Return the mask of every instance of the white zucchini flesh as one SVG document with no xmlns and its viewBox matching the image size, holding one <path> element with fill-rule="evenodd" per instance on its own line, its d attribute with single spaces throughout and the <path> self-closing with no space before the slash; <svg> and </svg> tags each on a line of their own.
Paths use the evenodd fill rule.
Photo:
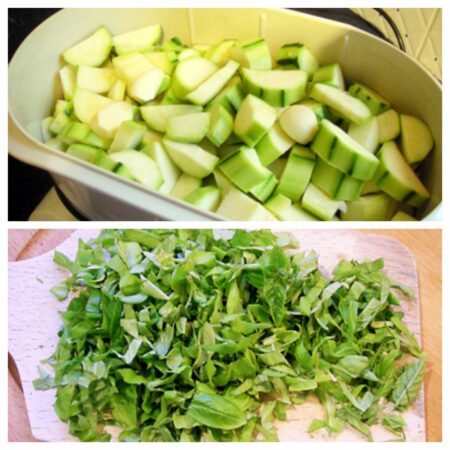
<svg viewBox="0 0 450 450">
<path fill-rule="evenodd" d="M 72 100 L 73 96 L 77 86 L 77 71 L 76 67 L 69 64 L 67 64 L 59 70 L 59 75 L 64 96 L 65 100 L 69 101 Z"/>
<path fill-rule="evenodd" d="M 153 129 L 160 132 L 165 133 L 166 131 L 169 118 L 181 115 L 194 113 L 202 111 L 202 107 L 194 105 L 150 105 L 148 106 L 142 106 L 140 110 L 142 117 L 147 124 Z"/>
<path fill-rule="evenodd" d="M 118 78 L 124 79 L 127 83 L 131 83 L 142 75 L 155 67 L 149 60 L 139 53 L 131 53 L 118 56 L 112 59 L 112 63 L 115 70 Z"/>
<path fill-rule="evenodd" d="M 406 213 L 402 211 L 398 211 L 392 218 L 391 220 L 394 221 L 416 221 L 417 219 L 409 214 Z"/>
<path fill-rule="evenodd" d="M 111 68 L 101 68 L 85 66 L 79 66 L 77 72 L 76 83 L 79 88 L 86 89 L 99 94 L 107 93 L 113 85 L 116 79 L 115 70 Z"/>
<path fill-rule="evenodd" d="M 115 161 L 122 163 L 137 181 L 149 188 L 158 189 L 163 182 L 162 176 L 158 166 L 155 161 L 148 156 L 136 150 L 125 150 L 113 153 L 108 156 Z"/>
<path fill-rule="evenodd" d="M 432 149 L 434 143 L 430 129 L 423 121 L 413 116 L 402 114 L 400 116 L 401 140 L 401 148 L 406 160 L 410 164 L 414 164 L 423 161 Z"/>
<path fill-rule="evenodd" d="M 140 103 L 145 103 L 154 99 L 159 93 L 162 85 L 167 76 L 160 68 L 153 68 L 141 74 L 141 75 L 133 81 L 129 83 L 127 91 L 130 97 Z"/>
<path fill-rule="evenodd" d="M 174 141 L 164 138 L 162 142 L 167 152 L 174 163 L 185 173 L 197 178 L 203 178 L 211 174 L 219 161 L 219 158 L 206 151 L 196 144 L 182 143 Z"/>
<path fill-rule="evenodd" d="M 367 121 L 360 125 L 351 122 L 348 131 L 348 135 L 370 152 L 375 153 L 378 147 L 379 143 L 379 130 L 377 117 L 372 117 Z"/>
<path fill-rule="evenodd" d="M 207 131 L 207 136 L 210 142 L 211 142 L 217 147 L 221 146 L 230 136 L 233 131 L 234 119 L 230 112 L 226 108 L 220 104 L 214 104 L 214 103 L 208 106 L 207 110 L 210 114 L 210 123 L 208 133 Z"/>
<path fill-rule="evenodd" d="M 371 117 L 371 113 L 367 106 L 357 98 L 353 97 L 348 93 L 335 87 L 324 84 L 315 84 L 311 91 L 311 97 L 317 101 L 323 103 L 332 108 L 345 118 L 357 124 L 361 124 L 367 121 Z"/>
<path fill-rule="evenodd" d="M 111 51 L 112 45 L 112 37 L 108 30 L 103 26 L 86 39 L 63 52 L 63 57 L 67 63 L 77 66 L 83 65 L 97 67 L 104 63 Z"/>
<path fill-rule="evenodd" d="M 275 215 L 279 220 L 286 221 L 317 221 L 318 219 L 314 216 L 302 209 L 299 204 L 292 204 L 291 200 L 287 197 L 281 194 L 277 193 L 268 200 L 264 205 L 267 209 Z"/>
<path fill-rule="evenodd" d="M 240 221 L 277 221 L 276 217 L 262 205 L 237 189 L 233 189 L 226 194 L 222 200 L 216 212 L 216 214 L 225 219 Z"/>
<path fill-rule="evenodd" d="M 84 89 L 76 89 L 73 98 L 74 112 L 80 121 L 89 125 L 100 110 L 114 102 L 111 99 Z"/>
<path fill-rule="evenodd" d="M 170 195 L 174 197 L 179 199 L 183 199 L 198 188 L 200 187 L 202 182 L 200 178 L 194 177 L 182 172 L 178 179 L 173 188 L 170 192 Z"/>
<path fill-rule="evenodd" d="M 181 172 L 177 166 L 173 162 L 170 158 L 161 142 L 154 142 L 141 149 L 141 152 L 149 156 L 155 161 L 159 168 L 164 182 L 159 186 L 159 191 L 166 194 L 169 194 L 175 186 L 181 174 Z"/>
<path fill-rule="evenodd" d="M 147 129 L 145 125 L 132 121 L 123 121 L 118 128 L 110 147 L 108 151 L 110 153 L 126 149 L 136 149 L 140 144 L 145 134 Z"/>
<path fill-rule="evenodd" d="M 205 137 L 208 131 L 210 122 L 210 112 L 198 112 L 200 113 L 195 113 L 171 117 L 168 120 L 166 129 L 167 137 L 170 139 L 181 142 L 198 143 Z"/>
<path fill-rule="evenodd" d="M 400 132 L 400 117 L 398 113 L 394 110 L 390 109 L 381 114 L 376 117 L 378 123 L 379 135 L 379 143 L 384 143 L 395 139 L 399 136 Z"/>
<path fill-rule="evenodd" d="M 130 121 L 134 119 L 137 109 L 137 108 L 124 101 L 122 102 L 118 102 L 112 103 L 99 110 L 90 125 L 93 131 L 101 137 L 109 139 L 113 139 L 119 127 L 123 121 Z"/>
<path fill-rule="evenodd" d="M 396 202 L 390 197 L 384 193 L 376 193 L 362 196 L 355 201 L 347 203 L 347 211 L 341 214 L 341 219 L 344 221 L 384 221 L 391 220 L 394 210 L 396 206 Z"/>
<path fill-rule="evenodd" d="M 158 43 L 161 37 L 162 31 L 161 26 L 157 24 L 158 25 L 152 25 L 127 32 L 114 36 L 112 42 L 115 50 L 118 55 L 120 55 L 136 51 L 141 52 L 150 51 L 154 45 Z"/>
<path fill-rule="evenodd" d="M 229 62 L 231 56 L 230 52 L 231 48 L 235 45 L 236 39 L 225 39 L 217 44 L 213 45 L 206 50 L 203 56 L 208 59 L 209 59 L 220 66 L 223 66 Z"/>
<path fill-rule="evenodd" d="M 199 105 L 204 105 L 210 102 L 213 98 L 217 96 L 227 83 L 233 77 L 239 66 L 237 62 L 233 61 L 229 61 L 225 66 L 214 73 L 194 90 L 187 95 L 185 99 L 190 102 Z"/>
<path fill-rule="evenodd" d="M 302 105 L 294 105 L 289 107 L 280 114 L 279 121 L 280 125 L 284 132 L 293 140 L 302 145 L 310 143 L 316 134 L 319 128 L 317 119 L 312 109 Z"/>
<path fill-rule="evenodd" d="M 338 201 L 331 198 L 320 189 L 313 184 L 311 182 L 306 189 L 302 197 L 301 202 L 302 207 L 308 212 L 323 220 L 333 220 L 338 210 L 345 211 L 346 209 L 346 203 L 342 201 Z"/>
<path fill-rule="evenodd" d="M 200 86 L 204 82 L 216 72 L 218 68 L 216 64 L 209 60 L 198 56 L 193 56 L 179 62 L 173 74 L 172 88 L 174 93 L 178 98 L 183 99 L 190 93 Z"/>
<path fill-rule="evenodd" d="M 251 147 L 257 144 L 257 143 L 272 126 L 277 118 L 277 111 L 262 100 L 250 94 L 249 93 L 242 103 L 235 118 L 234 129 L 235 134 L 241 138 L 247 145 Z"/>
<path fill-rule="evenodd" d="M 114 101 L 122 101 L 125 99 L 126 87 L 126 83 L 124 80 L 120 79 L 116 79 L 116 80 L 109 91 L 107 95 L 110 98 Z"/>
<path fill-rule="evenodd" d="M 429 199 L 430 194 L 412 169 L 408 164 L 394 142 L 390 141 L 383 145 L 377 154 L 380 161 L 380 164 L 372 180 L 386 193 L 397 200 L 411 205 L 415 207 L 419 207 Z"/>
</svg>

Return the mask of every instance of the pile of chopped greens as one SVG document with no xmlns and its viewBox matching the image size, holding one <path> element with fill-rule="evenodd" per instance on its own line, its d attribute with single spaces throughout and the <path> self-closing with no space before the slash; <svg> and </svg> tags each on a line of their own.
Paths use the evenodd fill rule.
<svg viewBox="0 0 450 450">
<path fill-rule="evenodd" d="M 80 241 L 74 262 L 56 251 L 53 261 L 71 271 L 70 277 L 51 290 L 62 301 L 71 293 L 75 294 L 62 316 L 63 324 L 55 352 L 46 362 L 55 370 L 54 378 L 40 367 L 40 378 L 33 382 L 36 389 L 56 389 L 55 410 L 61 420 L 68 423 L 70 433 L 83 441 L 107 441 L 111 438 L 104 425 L 117 425 L 121 428 L 120 441 L 277 441 L 275 419 L 286 420 L 287 408 L 316 395 L 324 407 L 324 419 L 312 419 L 309 432 L 324 429 L 334 436 L 348 425 L 372 440 L 370 425 L 380 424 L 393 433 L 395 439 L 404 439 L 405 422 L 399 413 L 411 404 L 421 389 L 426 357 L 414 337 L 402 321 L 403 313 L 397 310 L 401 298 L 412 295 L 409 290 L 383 273 L 383 260 L 358 262 L 340 261 L 329 280 L 319 268 L 316 254 L 286 251 L 298 245 L 289 234 L 274 235 L 270 231 L 156 230 L 103 230 L 97 238 L 85 243 Z"/>
</svg>

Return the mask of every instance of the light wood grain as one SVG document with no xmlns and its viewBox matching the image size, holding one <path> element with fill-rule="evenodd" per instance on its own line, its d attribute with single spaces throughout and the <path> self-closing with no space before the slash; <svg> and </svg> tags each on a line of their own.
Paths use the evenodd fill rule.
<svg viewBox="0 0 450 450">
<path fill-rule="evenodd" d="M 441 249 L 440 232 L 432 230 L 371 230 L 368 232 L 383 234 L 397 238 L 410 248 L 417 260 L 422 281 L 420 290 L 422 299 L 427 299 L 421 311 L 422 327 L 422 338 L 425 349 L 430 353 L 429 366 L 425 385 L 426 393 L 427 440 L 441 441 L 441 343 L 440 330 L 441 286 L 441 274 L 440 255 Z M 54 239 L 61 241 L 72 231 L 64 230 L 42 230 L 52 237 L 48 239 L 46 234 L 42 235 L 44 244 L 40 243 L 38 246 L 28 245 L 23 255 L 30 257 L 37 255 L 44 249 L 54 248 L 47 244 Z M 12 230 L 10 234 L 10 243 L 21 239 L 21 230 Z"/>
</svg>

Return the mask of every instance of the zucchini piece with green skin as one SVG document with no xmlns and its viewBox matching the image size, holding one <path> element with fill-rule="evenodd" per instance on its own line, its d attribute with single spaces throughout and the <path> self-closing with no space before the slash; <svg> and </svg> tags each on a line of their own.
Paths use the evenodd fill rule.
<svg viewBox="0 0 450 450">
<path fill-rule="evenodd" d="M 352 201 L 357 200 L 360 196 L 365 184 L 365 181 L 359 180 L 346 175 L 337 169 L 323 161 L 319 158 L 316 163 L 312 175 L 311 179 L 314 184 L 335 200 Z"/>
<path fill-rule="evenodd" d="M 312 109 L 302 105 L 294 105 L 285 109 L 281 114 L 279 118 L 279 122 L 284 132 L 292 139 L 299 144 L 304 145 L 311 142 L 319 129 L 317 118 Z"/>
<path fill-rule="evenodd" d="M 114 102 L 111 99 L 98 94 L 96 94 L 87 90 L 78 88 L 75 92 L 73 98 L 73 102 L 74 112 L 77 118 L 82 122 L 89 125 L 100 110 Z"/>
<path fill-rule="evenodd" d="M 193 177 L 184 173 L 181 173 L 170 193 L 171 196 L 182 200 L 186 197 L 192 192 L 199 188 L 203 181 L 199 178 Z"/>
<path fill-rule="evenodd" d="M 140 110 L 142 117 L 149 127 L 157 131 L 164 133 L 166 132 L 168 120 L 172 117 L 199 112 L 202 112 L 202 107 L 194 105 L 150 105 L 146 106 L 141 106 Z"/>
<path fill-rule="evenodd" d="M 173 37 L 167 42 L 160 47 L 161 52 L 162 51 L 170 51 L 181 52 L 185 46 L 184 45 L 184 44 L 180 38 L 175 36 L 176 37 Z"/>
<path fill-rule="evenodd" d="M 159 188 L 159 191 L 168 195 L 173 190 L 181 174 L 179 169 L 170 158 L 161 142 L 153 142 L 141 149 L 141 152 L 149 156 L 155 161 L 159 168 L 164 181 Z"/>
<path fill-rule="evenodd" d="M 406 203 L 416 207 L 420 207 L 430 198 L 430 194 L 412 169 L 408 164 L 394 142 L 390 141 L 382 145 L 377 155 L 380 161 L 379 167 L 373 177 L 373 181 L 386 193 L 398 201 Z"/>
<path fill-rule="evenodd" d="M 266 71 L 272 69 L 272 60 L 269 48 L 265 39 L 259 38 L 248 40 L 241 42 L 236 42 L 233 48 L 231 48 L 230 53 L 231 58 L 239 63 L 241 67 L 256 70 Z"/>
<path fill-rule="evenodd" d="M 212 101 L 213 104 L 218 103 L 227 109 L 230 113 L 234 115 L 239 109 L 245 97 L 245 95 L 241 79 L 241 78 L 237 76 L 232 78 Z"/>
<path fill-rule="evenodd" d="M 42 142 L 48 141 L 49 140 L 53 137 L 53 133 L 49 130 L 49 128 L 53 120 L 53 116 L 49 116 L 40 121 L 40 126 Z"/>
<path fill-rule="evenodd" d="M 377 170 L 379 163 L 378 158 L 368 151 L 337 126 L 325 119 L 319 124 L 319 130 L 314 139 L 311 145 L 311 149 L 322 159 L 332 166 L 338 169 L 344 173 L 360 180 L 367 180 L 371 179 Z"/>
<path fill-rule="evenodd" d="M 379 135 L 379 143 L 384 143 L 396 139 L 400 134 L 400 117 L 398 113 L 394 110 L 390 109 L 381 114 L 376 117 L 378 123 Z"/>
<path fill-rule="evenodd" d="M 193 104 L 204 105 L 208 103 L 222 90 L 229 80 L 233 77 L 239 66 L 238 62 L 230 61 L 227 64 L 212 75 L 193 91 L 186 95 L 185 99 Z"/>
<path fill-rule="evenodd" d="M 103 168 L 106 170 L 114 172 L 118 167 L 121 163 L 119 163 L 115 161 L 111 158 L 103 151 L 102 151 L 97 154 L 97 155 L 91 162 L 95 165 L 99 167 Z"/>
<path fill-rule="evenodd" d="M 175 95 L 172 88 L 172 85 L 170 85 L 166 92 L 164 94 L 160 103 L 162 105 L 174 105 L 185 104 L 187 103 L 179 99 Z"/>
<path fill-rule="evenodd" d="M 61 113 L 65 113 L 68 117 L 71 117 L 74 109 L 73 102 L 58 99 L 55 104 L 54 112 L 53 113 L 53 117 L 55 117 L 59 114 Z"/>
<path fill-rule="evenodd" d="M 410 215 L 402 211 L 398 211 L 392 218 L 391 220 L 394 221 L 417 221 L 417 219 Z"/>
<path fill-rule="evenodd" d="M 108 105 L 98 111 L 95 117 L 90 124 L 93 131 L 101 137 L 108 139 L 112 139 L 117 131 L 121 123 L 124 121 L 134 120 L 138 108 L 124 101 L 122 102 L 116 102 Z"/>
<path fill-rule="evenodd" d="M 277 221 L 276 217 L 259 203 L 237 189 L 232 189 L 224 197 L 216 212 L 216 214 L 225 219 L 239 221 Z"/>
<path fill-rule="evenodd" d="M 209 128 L 207 134 L 207 138 L 217 147 L 221 146 L 225 141 L 229 138 L 233 131 L 234 119 L 232 115 L 225 107 L 218 103 L 208 105 L 207 111 L 210 113 L 210 119 Z"/>
<path fill-rule="evenodd" d="M 127 93 L 131 98 L 139 103 L 146 103 L 152 100 L 169 87 L 170 83 L 170 77 L 164 73 L 160 68 L 153 68 L 141 74 L 141 75 L 133 81 L 128 83 Z"/>
<path fill-rule="evenodd" d="M 77 69 L 73 65 L 67 64 L 59 70 L 59 76 L 64 95 L 64 99 L 68 101 L 72 100 L 77 84 Z"/>
<path fill-rule="evenodd" d="M 227 194 L 230 190 L 237 190 L 237 189 L 231 181 L 218 169 L 215 169 L 213 173 L 215 184 L 221 189 L 222 195 L 223 196 Z"/>
<path fill-rule="evenodd" d="M 206 135 L 208 131 L 210 122 L 210 112 L 200 112 L 198 113 L 194 113 L 171 117 L 168 120 L 166 129 L 167 137 L 172 140 L 180 142 L 195 143 L 200 143 Z"/>
<path fill-rule="evenodd" d="M 157 142 L 162 140 L 163 136 L 163 134 L 152 130 L 147 129 L 138 148 L 139 149 L 141 149 L 154 142 Z"/>
<path fill-rule="evenodd" d="M 254 148 L 244 146 L 240 146 L 237 150 L 232 153 L 229 157 L 220 162 L 219 166 L 218 166 L 222 173 L 240 189 L 244 192 L 248 192 L 268 178 L 272 173 L 262 165 Z"/>
<path fill-rule="evenodd" d="M 288 158 L 279 158 L 269 165 L 268 168 L 278 179 L 281 178 L 282 174 L 287 163 Z"/>
<path fill-rule="evenodd" d="M 164 138 L 162 142 L 169 156 L 176 166 L 178 166 L 181 171 L 196 178 L 204 178 L 212 173 L 219 161 L 219 158 L 206 151 L 196 144 L 182 143 L 174 141 Z"/>
<path fill-rule="evenodd" d="M 108 57 L 112 48 L 112 37 L 108 30 L 103 26 L 86 39 L 63 52 L 63 57 L 66 62 L 75 66 L 81 66 L 79 65 L 96 67 L 102 65 Z"/>
<path fill-rule="evenodd" d="M 316 70 L 318 69 L 319 65 L 317 60 L 308 48 L 304 44 L 298 43 L 286 44 L 281 47 L 278 54 L 277 64 L 281 67 L 290 66 L 303 70 L 311 77 Z"/>
<path fill-rule="evenodd" d="M 192 192 L 184 198 L 185 201 L 201 209 L 206 211 L 215 212 L 219 206 L 221 199 L 221 193 L 219 188 L 215 186 L 209 186 L 201 187 Z"/>
<path fill-rule="evenodd" d="M 360 83 L 353 83 L 348 90 L 351 95 L 360 100 L 368 107 L 372 115 L 376 116 L 385 111 L 390 109 L 390 103 L 373 90 L 365 86 Z"/>
<path fill-rule="evenodd" d="M 76 83 L 78 88 L 86 89 L 92 92 L 100 94 L 106 93 L 110 90 L 116 79 L 115 70 L 111 68 L 101 68 L 85 66 L 79 66 L 77 70 Z"/>
<path fill-rule="evenodd" d="M 410 165 L 418 163 L 424 160 L 433 147 L 434 143 L 431 131 L 425 123 L 416 117 L 404 114 L 400 114 L 401 141 L 401 149 L 406 160 Z"/>
<path fill-rule="evenodd" d="M 365 184 L 362 191 L 361 190 L 361 195 L 365 195 L 368 194 L 381 192 L 381 189 L 372 181 L 370 180 L 365 183 Z"/>
<path fill-rule="evenodd" d="M 314 168 L 316 157 L 312 151 L 305 147 L 295 145 L 292 149 L 290 153 L 280 179 L 276 192 L 282 194 L 295 202 L 298 201 L 303 194 L 310 181 Z"/>
<path fill-rule="evenodd" d="M 156 67 L 164 71 L 168 76 L 172 75 L 177 63 L 178 59 L 177 55 L 174 51 L 162 52 L 158 52 L 152 51 L 154 52 L 146 52 L 142 55 Z"/>
<path fill-rule="evenodd" d="M 262 100 L 250 94 L 249 93 L 242 103 L 236 115 L 234 126 L 234 133 L 238 136 L 250 147 L 256 145 L 272 126 L 277 118 L 277 111 Z"/>
<path fill-rule="evenodd" d="M 230 52 L 231 48 L 235 45 L 236 39 L 225 39 L 218 43 L 209 47 L 206 51 L 203 56 L 208 59 L 209 59 L 218 65 L 223 66 L 229 62 L 230 58 Z"/>
<path fill-rule="evenodd" d="M 343 75 L 342 70 L 339 64 L 335 63 L 322 66 L 315 71 L 312 78 L 312 84 L 320 83 L 332 86 L 341 90 L 345 90 L 345 84 Z"/>
<path fill-rule="evenodd" d="M 102 150 L 98 148 L 82 144 L 72 144 L 67 148 L 66 154 L 70 155 L 88 162 L 92 162 L 99 155 Z"/>
<path fill-rule="evenodd" d="M 268 177 L 262 182 L 250 190 L 250 193 L 258 200 L 263 203 L 271 196 L 275 189 L 278 183 L 277 179 L 273 173 L 269 172 Z"/>
<path fill-rule="evenodd" d="M 140 53 L 133 52 L 115 57 L 111 60 L 114 68 L 116 72 L 117 77 L 124 80 L 128 83 L 132 82 L 148 71 L 156 67 L 146 58 Z"/>
<path fill-rule="evenodd" d="M 114 173 L 122 177 L 123 178 L 130 180 L 134 182 L 138 182 L 132 175 L 128 168 L 127 168 L 121 163 L 120 162 L 116 168 L 115 167 Z"/>
<path fill-rule="evenodd" d="M 155 45 L 159 43 L 162 32 L 161 25 L 149 25 L 151 26 L 144 27 L 114 36 L 112 41 L 115 51 L 118 55 L 121 55 L 133 52 L 144 52 L 152 50 Z"/>
<path fill-rule="evenodd" d="M 255 147 L 261 162 L 264 166 L 267 166 L 284 154 L 294 145 L 294 141 L 285 133 L 279 123 L 277 121 L 269 131 L 258 143 Z"/>
<path fill-rule="evenodd" d="M 65 152 L 67 148 L 67 145 L 60 141 L 56 138 L 52 138 L 44 142 L 45 145 L 54 149 Z"/>
<path fill-rule="evenodd" d="M 305 100 L 300 103 L 301 106 L 305 106 L 309 108 L 313 111 L 316 116 L 318 122 L 319 122 L 324 119 L 328 119 L 331 120 L 331 115 L 327 106 L 314 100 L 310 99 L 306 100 Z"/>
<path fill-rule="evenodd" d="M 147 155 L 139 151 L 130 149 L 128 150 L 124 150 L 110 154 L 110 158 L 126 167 L 134 179 L 148 188 L 157 189 L 160 187 L 163 182 L 162 176 L 158 166 L 154 160 Z"/>
<path fill-rule="evenodd" d="M 375 153 L 378 148 L 379 142 L 379 137 L 378 122 L 376 117 L 371 117 L 368 121 L 360 125 L 351 122 L 348 129 L 348 133 L 350 137 L 360 144 L 367 150 L 372 153 Z"/>
<path fill-rule="evenodd" d="M 120 125 L 109 148 L 108 152 L 110 153 L 126 149 L 134 149 L 138 148 L 147 130 L 146 126 L 142 124 L 138 123 L 134 121 L 123 121 Z"/>
<path fill-rule="evenodd" d="M 306 211 L 323 220 L 330 221 L 334 218 L 338 210 L 345 211 L 346 209 L 346 202 L 334 200 L 324 193 L 321 189 L 317 188 L 314 184 L 310 183 L 302 196 L 301 205 Z"/>
<path fill-rule="evenodd" d="M 318 219 L 314 216 L 302 209 L 299 204 L 292 204 L 291 200 L 287 197 L 279 193 L 277 193 L 264 203 L 264 207 L 274 214 L 279 220 L 286 221 L 317 221 Z"/>
<path fill-rule="evenodd" d="M 345 221 L 386 221 L 391 219 L 397 204 L 393 199 L 384 193 L 376 193 L 363 196 L 356 200 L 347 204 L 347 211 L 341 214 L 341 219 Z"/>
<path fill-rule="evenodd" d="M 172 88 L 175 95 L 180 99 L 184 99 L 188 94 L 192 92 L 216 72 L 218 68 L 216 64 L 209 60 L 198 56 L 193 56 L 179 62 L 173 74 Z"/>
<path fill-rule="evenodd" d="M 371 117 L 371 113 L 367 106 L 363 102 L 346 92 L 335 87 L 320 83 L 313 86 L 310 96 L 317 101 L 325 104 L 334 110 L 345 119 L 347 119 L 357 124 L 361 124 L 367 121 Z"/>
<path fill-rule="evenodd" d="M 59 139 L 66 144 L 78 143 L 100 148 L 106 150 L 111 144 L 111 140 L 102 138 L 93 132 L 90 127 L 85 124 L 78 122 L 72 122 L 62 129 L 58 137 Z"/>
<path fill-rule="evenodd" d="M 305 96 L 305 92 L 307 80 L 307 73 L 301 70 L 280 70 L 262 71 L 243 68 L 241 74 L 243 82 L 244 88 L 247 92 L 260 98 L 273 106 L 287 106 L 298 102 Z"/>
<path fill-rule="evenodd" d="M 62 112 L 61 112 L 54 117 L 53 117 L 48 129 L 52 133 L 57 135 L 58 134 L 62 131 L 65 126 L 69 125 L 72 121 L 72 120 L 66 113 Z"/>
<path fill-rule="evenodd" d="M 110 98 L 114 101 L 122 101 L 125 99 L 126 87 L 126 83 L 124 80 L 120 79 L 116 79 L 116 80 L 109 91 L 107 95 Z"/>
</svg>

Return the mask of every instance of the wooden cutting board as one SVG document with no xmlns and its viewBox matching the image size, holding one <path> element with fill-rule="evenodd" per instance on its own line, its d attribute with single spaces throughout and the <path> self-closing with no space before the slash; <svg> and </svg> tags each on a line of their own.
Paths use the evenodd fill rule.
<svg viewBox="0 0 450 450">
<path fill-rule="evenodd" d="M 53 410 L 54 391 L 35 391 L 32 385 L 32 380 L 37 377 L 37 368 L 39 361 L 49 356 L 53 351 L 57 342 L 57 334 L 60 324 L 59 312 L 65 309 L 67 302 L 57 302 L 49 292 L 49 288 L 66 277 L 67 273 L 52 262 L 53 251 L 28 260 L 9 263 L 9 305 L 8 312 L 9 334 L 9 350 L 17 365 L 21 379 L 33 436 L 39 441 L 71 441 L 76 440 L 68 434 L 67 425 L 60 421 Z M 384 258 L 386 272 L 399 281 L 408 285 L 414 290 L 417 300 L 413 302 L 404 302 L 401 308 L 405 313 L 405 322 L 420 341 L 420 312 L 418 294 L 418 281 L 416 265 L 413 257 L 409 251 L 397 241 L 380 235 L 369 235 L 351 231 L 323 230 L 298 230 L 293 232 L 300 241 L 302 250 L 314 249 L 320 254 L 319 263 L 325 271 L 330 271 L 342 258 L 362 260 L 366 258 L 374 259 L 380 257 Z M 360 435 L 351 430 L 344 431 L 337 439 L 331 438 L 325 433 L 317 433 L 311 436 L 305 431 L 313 417 L 322 417 L 323 413 L 321 406 L 317 401 L 312 400 L 303 405 L 289 408 L 287 422 L 276 423 L 281 441 L 309 441 L 326 440 L 355 441 L 362 440 Z M 408 441 L 425 441 L 425 426 L 423 390 L 415 403 L 404 415 L 408 425 L 406 432 Z M 79 230 L 56 248 L 71 258 L 75 256 L 78 239 L 87 239 L 97 235 L 99 230 Z M 393 438 L 381 427 L 373 427 L 375 440 L 383 440 Z"/>
</svg>

